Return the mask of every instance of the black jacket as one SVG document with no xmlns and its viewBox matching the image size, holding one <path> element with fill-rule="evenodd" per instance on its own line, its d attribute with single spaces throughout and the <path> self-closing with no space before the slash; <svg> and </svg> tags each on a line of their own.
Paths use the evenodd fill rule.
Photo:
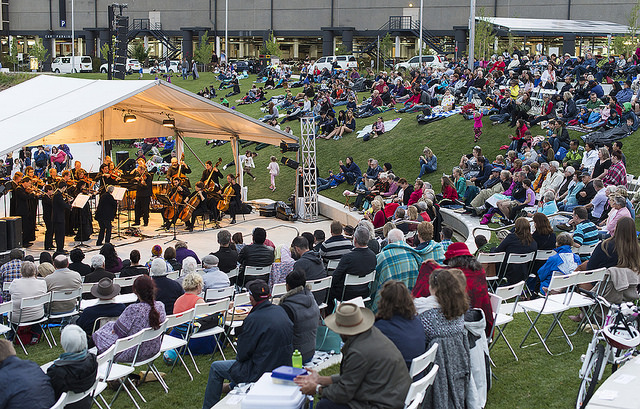
<svg viewBox="0 0 640 409">
<path fill-rule="evenodd" d="M 344 280 L 347 273 L 361 277 L 374 271 L 377 263 L 375 253 L 368 248 L 354 248 L 348 253 L 342 256 L 337 268 L 333 273 L 330 298 L 341 300 L 342 291 L 344 286 Z M 345 290 L 344 300 L 348 300 L 360 296 L 365 298 L 370 296 L 369 288 L 366 284 L 361 286 L 351 286 Z"/>
<path fill-rule="evenodd" d="M 71 262 L 68 267 L 69 269 L 78 272 L 82 277 L 86 276 L 92 272 L 91 267 L 88 265 L 84 263 L 80 262 Z"/>
<path fill-rule="evenodd" d="M 307 251 L 296 261 L 293 267 L 293 271 L 300 271 L 305 273 L 307 281 L 319 279 L 327 277 L 327 274 L 322 260 L 318 254 L 312 251 Z M 315 299 L 318 304 L 325 302 L 327 294 L 327 290 L 323 291 L 317 292 L 314 295 Z"/>
<path fill-rule="evenodd" d="M 98 366 L 95 355 L 88 353 L 84 359 L 78 360 L 70 360 L 58 359 L 47 369 L 47 374 L 50 378 L 57 399 L 64 392 L 72 392 L 79 393 L 88 390 L 94 383 L 96 378 Z M 71 405 L 66 405 L 65 408 L 74 409 L 90 409 L 92 405 L 92 397 L 88 396 L 83 399 Z"/>
<path fill-rule="evenodd" d="M 173 314 L 173 309 L 175 301 L 184 293 L 182 286 L 177 282 L 165 276 L 156 276 L 152 277 L 156 285 L 157 290 L 156 295 L 156 300 L 164 303 L 166 316 Z"/>
<path fill-rule="evenodd" d="M 219 260 L 218 267 L 222 272 L 228 273 L 237 267 L 238 257 L 238 251 L 234 250 L 229 247 L 220 247 L 217 253 L 211 253 L 216 256 Z"/>
<path fill-rule="evenodd" d="M 246 266 L 262 267 L 271 265 L 274 261 L 274 251 L 272 247 L 261 244 L 256 244 L 254 243 L 243 247 L 238 255 L 238 262 L 240 263 L 239 276 L 239 282 L 243 283 L 244 271 Z M 268 281 L 268 278 L 264 281 Z"/>
<path fill-rule="evenodd" d="M 311 360 L 315 352 L 316 336 L 317 329 L 320 319 L 320 310 L 310 290 L 302 286 L 299 286 L 289 291 L 281 298 L 280 305 L 285 311 L 293 323 L 293 347 L 301 353 L 303 362 L 307 362 Z"/>
<path fill-rule="evenodd" d="M 76 321 L 76 325 L 80 326 L 85 332 L 87 335 L 91 335 L 96 319 L 103 317 L 119 317 L 127 306 L 121 303 L 107 303 L 105 304 L 97 304 L 83 310 Z"/>
<path fill-rule="evenodd" d="M 0 363 L 0 400 L 3 404 L 3 409 L 49 409 L 56 401 L 55 394 L 49 378 L 40 368 L 35 362 L 21 359 L 16 356 L 9 356 Z"/>
<path fill-rule="evenodd" d="M 52 201 L 52 216 L 51 220 L 55 223 L 65 223 L 65 211 L 71 211 L 71 205 L 67 202 L 64 199 L 61 192 L 58 192 L 54 194 Z"/>
<path fill-rule="evenodd" d="M 100 197 L 95 214 L 95 220 L 100 221 L 112 222 L 116 216 L 117 208 L 117 202 L 112 195 L 112 194 L 105 192 Z"/>
<path fill-rule="evenodd" d="M 108 271 L 103 268 L 97 268 L 92 272 L 85 277 L 84 282 L 87 283 L 95 283 L 99 282 L 102 278 L 109 278 L 113 280 L 115 278 L 115 274 Z"/>
<path fill-rule="evenodd" d="M 534 239 L 531 244 L 525 245 L 514 233 L 510 233 L 499 245 L 498 247 L 493 250 L 496 252 L 505 252 L 507 258 L 510 253 L 523 254 L 537 251 L 537 244 Z M 514 284 L 527 279 L 529 266 L 528 264 L 508 265 L 505 276 L 509 284 Z"/>
<path fill-rule="evenodd" d="M 153 194 L 153 175 L 150 173 L 146 173 L 145 182 L 144 186 L 142 183 L 138 183 L 136 187 L 136 197 L 146 198 L 147 197 L 151 197 Z M 136 177 L 140 174 L 136 171 Z"/>
<path fill-rule="evenodd" d="M 291 366 L 291 359 L 293 352 L 293 324 L 283 309 L 267 300 L 255 305 L 243 322 L 242 331 L 238 338 L 236 359 L 230 370 L 231 380 L 236 383 L 248 383 L 257 381 L 263 374 L 283 365 Z"/>
<path fill-rule="evenodd" d="M 409 184 L 404 190 L 403 195 L 403 204 L 408 207 L 408 203 L 411 193 L 413 193 L 414 189 L 413 185 Z"/>
</svg>

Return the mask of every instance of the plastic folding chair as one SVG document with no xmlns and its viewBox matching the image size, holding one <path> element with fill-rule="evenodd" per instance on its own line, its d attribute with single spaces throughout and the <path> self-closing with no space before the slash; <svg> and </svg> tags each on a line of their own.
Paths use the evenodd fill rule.
<svg viewBox="0 0 640 409">
<path fill-rule="evenodd" d="M 270 274 L 271 270 L 271 265 L 263 267 L 251 266 L 246 266 L 244 271 L 243 282 L 241 287 L 245 287 L 246 283 L 251 281 L 257 277 L 266 275 Z"/>
<path fill-rule="evenodd" d="M 118 354 L 131 348 L 135 348 L 136 350 L 133 361 L 135 361 L 143 335 L 144 330 L 127 337 L 118 339 L 115 344 L 102 354 L 101 360 L 107 363 L 103 367 L 99 366 L 98 371 L 100 379 L 104 382 L 117 381 L 121 384 L 114 395 L 110 404 L 107 404 L 107 407 L 111 407 L 117 398 L 121 390 L 124 390 L 137 408 L 141 409 L 133 395 L 127 386 L 127 382 L 146 404 L 146 400 L 128 376 L 135 371 L 135 367 L 129 364 L 116 363 L 115 358 Z"/>
<path fill-rule="evenodd" d="M 212 301 L 217 301 L 226 298 L 230 299 L 233 298 L 234 292 L 234 287 L 232 286 L 216 289 L 207 289 L 205 293 L 205 301 L 209 302 Z"/>
<path fill-rule="evenodd" d="M 332 272 L 338 267 L 340 260 L 341 259 L 332 259 L 327 261 L 327 267 L 326 269 L 328 274 L 331 275 L 331 271 Z"/>
<path fill-rule="evenodd" d="M 9 325 L 5 325 L 5 323 L 8 323 L 8 316 L 11 312 L 13 308 L 13 304 L 11 300 L 0 304 L 0 334 L 6 335 L 11 329 Z"/>
<path fill-rule="evenodd" d="M 211 328 L 201 331 L 196 331 L 196 327 L 194 324 L 199 317 L 222 314 L 222 322 L 225 322 L 226 315 L 229 308 L 230 300 L 226 298 L 221 300 L 211 302 L 203 304 L 196 304 L 195 309 L 195 315 L 191 325 L 191 331 L 187 339 L 187 343 L 191 339 L 196 339 L 211 336 L 215 336 L 216 346 L 220 352 L 223 360 L 226 360 L 220 340 L 217 336 L 222 335 L 231 343 L 223 326 L 221 325 L 217 325 Z M 200 373 L 194 358 L 187 345 L 188 352 L 198 373 Z"/>
<path fill-rule="evenodd" d="M 504 262 L 505 257 L 506 253 L 502 252 L 496 253 L 479 253 L 477 257 L 477 261 L 481 264 L 497 264 L 499 265 Z M 496 270 L 496 275 L 489 277 L 485 277 L 488 285 L 490 289 L 494 291 L 497 286 L 499 271 Z"/>
<path fill-rule="evenodd" d="M 536 255 L 536 252 L 530 252 L 521 254 L 515 253 L 511 253 L 506 257 L 506 261 L 503 263 L 503 267 L 498 279 L 498 284 L 505 280 L 509 267 L 515 265 L 519 265 L 532 263 Z M 529 269 L 526 270 L 529 271 Z"/>
<path fill-rule="evenodd" d="M 92 400 L 95 395 L 98 388 L 101 387 L 101 383 L 97 377 L 94 383 L 87 391 L 76 393 L 70 391 L 66 393 L 67 395 L 65 401 L 65 406 L 80 401 L 91 394 Z M 96 402 L 95 402 L 98 407 L 101 406 Z M 104 384 L 105 389 L 107 384 Z"/>
<path fill-rule="evenodd" d="M 82 294 L 90 294 L 93 286 L 94 285 L 98 283 L 84 283 L 83 281 L 82 286 Z"/>
<path fill-rule="evenodd" d="M 326 290 L 326 297 L 324 301 L 318 306 L 320 310 L 327 308 L 330 295 L 330 291 L 329 290 L 331 287 L 333 276 L 329 276 L 321 279 L 311 280 L 307 281 L 307 285 L 311 286 L 311 292 L 314 293 Z"/>
<path fill-rule="evenodd" d="M 82 288 L 78 288 L 74 290 L 67 290 L 51 291 L 51 302 L 49 303 L 48 318 L 49 320 L 67 318 L 79 315 L 80 313 L 80 304 L 82 297 Z M 53 303 L 58 302 L 71 301 L 76 300 L 76 306 L 72 311 L 63 313 L 52 313 L 51 310 Z M 48 324 L 47 328 L 51 336 L 54 345 L 57 345 L 55 338 L 51 330 L 51 328 Z"/>
<path fill-rule="evenodd" d="M 177 337 L 169 335 L 163 337 L 160 352 L 161 353 L 171 350 L 176 350 L 177 357 L 172 366 L 170 371 L 172 371 L 178 361 L 183 365 L 191 380 L 193 380 L 193 377 L 188 367 L 182 357 L 182 352 L 188 343 L 187 339 L 191 329 L 191 324 L 195 315 L 195 307 L 182 313 L 170 315 L 166 317 L 166 328 L 169 329 L 175 328 L 181 337 Z"/>
<path fill-rule="evenodd" d="M 516 360 L 518 361 L 517 355 L 508 340 L 504 334 L 505 327 L 514 319 L 514 315 L 518 305 L 519 299 L 525 285 L 524 280 L 516 284 L 508 286 L 498 287 L 495 294 L 489 294 L 494 317 L 494 322 L 491 334 L 495 334 L 496 329 L 498 333 L 497 337 L 490 342 L 489 349 L 490 351 L 498 340 L 502 337 Z M 502 302 L 515 298 L 515 302 L 511 305 L 511 309 L 505 313 L 501 313 L 502 307 L 506 307 L 509 306 Z"/>
<path fill-rule="evenodd" d="M 287 290 L 286 289 L 286 283 L 279 283 L 274 285 L 271 294 L 272 299 L 275 298 L 279 298 L 286 294 Z"/>
<path fill-rule="evenodd" d="M 560 319 L 564 312 L 571 308 L 568 303 L 572 291 L 576 281 L 576 275 L 554 275 L 551 279 L 548 289 L 544 298 L 540 298 L 533 300 L 520 302 L 519 305 L 524 311 L 525 315 L 530 322 L 530 326 L 520 344 L 521 348 L 529 347 L 538 343 L 523 345 L 533 329 L 547 352 L 551 355 L 558 355 L 551 352 L 546 342 L 556 326 L 559 327 L 566 341 L 570 348 L 569 352 L 573 350 L 573 345 L 570 339 L 561 324 Z M 544 338 L 537 329 L 536 324 L 543 315 L 552 315 L 552 322 Z M 561 303 L 554 301 L 550 298 L 550 294 L 561 291 L 564 290 L 564 297 Z M 531 319 L 529 312 L 537 313 L 535 319 Z"/>
<path fill-rule="evenodd" d="M 2 283 L 4 284 L 3 285 L 2 290 L 4 292 L 8 292 L 10 288 L 12 281 L 6 281 Z"/>
<path fill-rule="evenodd" d="M 407 408 L 419 398 L 420 398 L 420 404 L 424 397 L 429 386 L 433 384 L 434 380 L 439 368 L 438 364 L 434 364 L 432 368 L 426 376 L 419 380 L 412 383 L 407 393 L 405 400 L 405 408 Z"/>
<path fill-rule="evenodd" d="M 242 326 L 244 320 L 236 320 L 235 317 L 236 308 L 240 306 L 250 306 L 250 294 L 247 292 L 240 293 L 236 293 L 233 299 L 233 304 L 234 308 L 231 309 L 231 316 L 229 319 L 228 313 L 225 320 L 225 327 L 228 328 L 227 338 L 230 342 L 232 348 L 237 352 L 233 342 L 231 342 L 231 335 L 235 332 L 235 328 Z"/>
<path fill-rule="evenodd" d="M 95 320 L 93 325 L 91 334 L 87 335 L 91 335 L 94 333 L 101 327 L 105 324 L 112 321 L 116 321 L 119 317 L 100 317 Z"/>
<path fill-rule="evenodd" d="M 134 276 L 130 277 L 114 278 L 113 283 L 116 284 L 120 285 L 121 288 L 132 287 L 134 282 L 137 277 L 138 276 Z"/>
<path fill-rule="evenodd" d="M 347 287 L 367 284 L 368 285 L 375 280 L 376 271 L 375 270 L 370 273 L 366 275 L 361 277 L 356 275 L 346 273 L 345 277 L 344 284 L 341 296 L 341 300 L 345 301 L 344 300 L 344 295 Z M 371 296 L 365 297 L 362 301 L 367 302 L 371 300 Z"/>
<path fill-rule="evenodd" d="M 581 245 L 581 246 L 576 248 L 576 247 L 572 248 L 573 252 L 581 257 L 590 257 L 593 252 L 599 243 L 594 243 L 596 244 L 588 245 Z"/>
<path fill-rule="evenodd" d="M 45 304 L 49 303 L 51 299 L 51 293 L 49 292 L 43 295 L 23 298 L 20 305 L 21 305 L 17 319 L 13 313 L 10 314 L 10 324 L 16 334 L 17 334 L 19 326 L 20 327 L 35 325 L 39 325 L 46 340 L 51 349 L 52 345 L 46 332 L 42 326 L 49 321 L 45 310 L 42 318 L 34 321 L 23 321 L 22 318 L 23 311 L 28 308 L 43 307 L 43 312 Z M 25 355 L 29 355 L 20 337 L 16 336 L 25 354 Z"/>
<path fill-rule="evenodd" d="M 434 343 L 431 348 L 421 355 L 413 359 L 409 371 L 409 373 L 412 379 L 423 372 L 430 364 L 434 362 L 438 348 L 438 344 Z"/>
<path fill-rule="evenodd" d="M 158 381 L 165 391 L 165 393 L 168 393 L 168 386 L 162 377 L 159 371 L 153 362 L 161 356 L 161 352 L 159 351 L 151 357 L 144 359 L 140 359 L 136 353 L 136 358 L 131 365 L 136 368 L 142 366 L 147 366 L 147 370 L 144 377 L 145 379 L 150 371 L 154 374 Z M 149 328 L 143 329 L 141 343 L 152 341 L 158 339 L 162 340 L 167 327 L 167 321 L 165 320 L 159 327 L 158 329 Z"/>
<path fill-rule="evenodd" d="M 67 392 L 63 392 L 56 403 L 52 406 L 51 407 L 50 409 L 62 409 L 66 406 L 67 402 L 66 400 L 67 398 Z"/>
<path fill-rule="evenodd" d="M 180 272 L 175 272 L 175 271 L 167 274 L 167 278 L 171 279 L 172 280 L 177 280 L 179 278 L 180 274 Z"/>
<path fill-rule="evenodd" d="M 418 409 L 422 404 L 424 397 L 424 395 L 419 393 L 414 398 L 413 402 L 408 406 L 407 405 L 405 409 Z"/>
</svg>

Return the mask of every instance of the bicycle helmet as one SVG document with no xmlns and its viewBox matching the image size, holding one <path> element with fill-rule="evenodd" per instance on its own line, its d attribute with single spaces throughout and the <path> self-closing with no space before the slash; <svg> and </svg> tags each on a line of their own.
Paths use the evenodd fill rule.
<svg viewBox="0 0 640 409">
<path fill-rule="evenodd" d="M 634 326 L 629 326 L 628 329 L 622 325 L 609 324 L 603 328 L 603 334 L 604 336 L 612 347 L 620 349 L 628 349 L 637 347 L 640 343 L 640 332 Z"/>
</svg>

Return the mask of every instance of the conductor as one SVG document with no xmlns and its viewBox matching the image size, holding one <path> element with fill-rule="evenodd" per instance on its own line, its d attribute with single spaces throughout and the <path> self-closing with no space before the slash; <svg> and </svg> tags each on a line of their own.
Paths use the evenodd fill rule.
<svg viewBox="0 0 640 409">
<path fill-rule="evenodd" d="M 112 230 L 112 223 L 116 215 L 117 209 L 117 202 L 113 196 L 114 186 L 108 186 L 105 192 L 100 197 L 94 218 L 98 221 L 99 227 L 99 232 L 96 245 L 100 247 L 103 243 L 103 238 L 105 243 L 110 243 L 110 241 Z"/>
</svg>

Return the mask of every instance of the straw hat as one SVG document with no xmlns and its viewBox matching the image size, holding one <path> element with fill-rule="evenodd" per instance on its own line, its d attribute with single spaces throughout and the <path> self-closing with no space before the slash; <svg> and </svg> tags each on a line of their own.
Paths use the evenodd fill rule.
<svg viewBox="0 0 640 409">
<path fill-rule="evenodd" d="M 337 333 L 343 335 L 356 335 L 365 332 L 373 326 L 375 319 L 373 312 L 365 308 L 361 308 L 352 303 L 341 303 L 338 307 L 335 313 L 325 318 L 325 323 L 328 328 Z"/>
</svg>

